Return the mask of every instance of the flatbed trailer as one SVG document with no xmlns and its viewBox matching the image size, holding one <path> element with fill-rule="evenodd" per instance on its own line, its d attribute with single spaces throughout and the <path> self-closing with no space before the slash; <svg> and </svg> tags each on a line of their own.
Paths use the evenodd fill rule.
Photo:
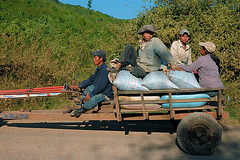
<svg viewBox="0 0 240 160">
<path fill-rule="evenodd" d="M 162 90 L 140 91 L 119 91 L 115 86 L 113 87 L 114 93 L 114 100 L 105 102 L 100 104 L 94 109 L 80 116 L 79 118 L 71 117 L 71 114 L 63 114 L 62 110 L 21 112 L 19 111 L 5 111 L 0 113 L 0 118 L 5 119 L 31 119 L 54 120 L 92 121 L 90 120 L 99 121 L 129 121 L 135 120 L 150 121 L 169 120 L 176 123 L 177 131 L 177 142 L 182 150 L 188 154 L 207 155 L 213 153 L 221 141 L 222 137 L 222 127 L 218 122 L 223 118 L 229 117 L 229 113 L 223 110 L 226 106 L 222 93 L 225 88 L 215 88 L 185 89 L 170 89 Z M 216 96 L 208 98 L 180 99 L 173 99 L 172 96 L 176 94 L 182 94 L 207 93 L 209 92 L 217 92 Z M 199 107 L 192 107 L 174 108 L 172 103 L 185 103 L 187 102 L 206 102 L 206 105 Z M 145 100 L 145 96 L 159 96 L 162 95 L 169 95 L 169 100 Z M 169 103 L 169 108 L 164 108 L 160 107 L 156 108 L 147 108 L 145 104 L 150 104 L 148 103 L 161 105 L 165 103 Z M 124 109 L 121 106 L 126 104 L 139 104 L 142 106 L 135 110 Z M 139 100 L 132 101 L 120 100 L 120 96 L 140 96 Z M 76 98 L 80 95 L 79 92 L 72 91 L 68 93 L 76 96 Z M 215 103 L 215 105 L 210 105 L 210 103 Z"/>
</svg>

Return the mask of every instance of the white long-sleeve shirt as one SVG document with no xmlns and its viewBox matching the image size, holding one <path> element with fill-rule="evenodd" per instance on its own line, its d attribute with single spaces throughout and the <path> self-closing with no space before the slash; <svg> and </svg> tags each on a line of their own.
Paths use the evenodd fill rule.
<svg viewBox="0 0 240 160">
<path fill-rule="evenodd" d="M 179 65 L 184 65 L 183 61 L 186 62 L 187 65 L 190 65 L 192 62 L 191 53 L 191 49 L 189 45 L 186 45 L 186 51 L 185 48 L 182 44 L 180 40 L 173 42 L 171 47 L 170 52 L 175 60 L 178 66 Z"/>
</svg>

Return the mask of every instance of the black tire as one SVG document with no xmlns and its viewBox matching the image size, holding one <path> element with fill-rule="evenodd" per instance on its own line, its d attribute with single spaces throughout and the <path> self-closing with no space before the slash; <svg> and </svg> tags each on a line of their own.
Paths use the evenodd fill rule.
<svg viewBox="0 0 240 160">
<path fill-rule="evenodd" d="M 189 154 L 196 155 L 208 155 L 212 154 L 220 143 L 222 139 L 222 128 L 218 122 L 211 116 L 205 113 L 204 113 L 198 112 L 200 113 L 194 113 L 187 116 L 183 119 L 182 119 L 177 128 L 177 142 L 181 149 L 185 152 Z"/>
</svg>

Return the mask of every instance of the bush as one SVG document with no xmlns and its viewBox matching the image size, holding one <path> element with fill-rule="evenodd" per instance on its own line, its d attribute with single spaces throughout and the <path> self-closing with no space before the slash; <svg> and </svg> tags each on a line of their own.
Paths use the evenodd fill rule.
<svg viewBox="0 0 240 160">
<path fill-rule="evenodd" d="M 215 54 L 220 59 L 223 70 L 223 74 L 221 75 L 221 79 L 226 82 L 239 82 L 240 78 L 239 74 L 240 72 L 240 67 L 239 63 L 240 57 L 240 41 L 239 37 L 240 21 L 240 2 L 237 0 L 230 1 L 214 0 L 167 0 L 161 1 L 156 1 L 156 7 L 155 7 L 148 11 L 146 15 L 143 15 L 137 19 L 136 18 L 135 24 L 139 27 L 145 24 L 153 24 L 157 28 L 159 32 L 158 36 L 163 40 L 167 47 L 170 47 L 173 41 L 178 40 L 178 35 L 181 29 L 187 28 L 190 31 L 191 35 L 189 43 L 192 49 L 192 56 L 193 60 L 200 56 L 199 48 L 200 50 L 199 42 L 211 41 L 215 43 L 217 48 Z"/>
</svg>

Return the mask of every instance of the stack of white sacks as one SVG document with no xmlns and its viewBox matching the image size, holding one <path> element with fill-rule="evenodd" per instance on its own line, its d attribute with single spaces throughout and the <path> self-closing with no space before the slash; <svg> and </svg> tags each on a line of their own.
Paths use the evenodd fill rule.
<svg viewBox="0 0 240 160">
<path fill-rule="evenodd" d="M 131 74 L 130 73 L 129 71 L 123 70 L 117 74 L 116 78 L 113 83 L 119 90 L 123 90 L 134 91 L 132 90 L 139 91 L 147 91 L 155 89 L 169 89 L 190 88 L 200 88 L 200 86 L 197 81 L 193 73 L 192 72 L 180 71 L 175 71 L 171 70 L 168 74 L 168 75 L 164 73 L 161 71 L 156 71 L 149 73 L 146 77 L 145 75 L 144 79 L 137 78 Z"/>
<path fill-rule="evenodd" d="M 147 91 L 159 89 L 181 89 L 188 88 L 192 89 L 197 88 L 201 88 L 192 72 L 180 71 L 174 71 L 172 70 L 166 74 L 164 72 L 160 71 L 155 71 L 150 73 L 144 77 L 144 79 L 137 78 L 131 74 L 130 73 L 129 71 L 123 70 L 117 74 L 116 78 L 113 83 L 119 90 L 134 91 Z M 211 98 L 206 94 L 184 94 L 186 95 L 180 94 L 182 95 L 173 95 L 172 98 L 175 99 L 182 99 L 203 98 Z M 173 107 L 198 107 L 202 106 L 206 104 L 206 102 L 189 102 L 187 103 L 175 103 L 174 102 Z M 162 98 L 160 99 L 164 100 L 169 98 L 168 95 L 165 95 L 160 97 Z M 167 103 L 162 105 L 163 108 L 169 108 L 169 104 Z"/>
</svg>

